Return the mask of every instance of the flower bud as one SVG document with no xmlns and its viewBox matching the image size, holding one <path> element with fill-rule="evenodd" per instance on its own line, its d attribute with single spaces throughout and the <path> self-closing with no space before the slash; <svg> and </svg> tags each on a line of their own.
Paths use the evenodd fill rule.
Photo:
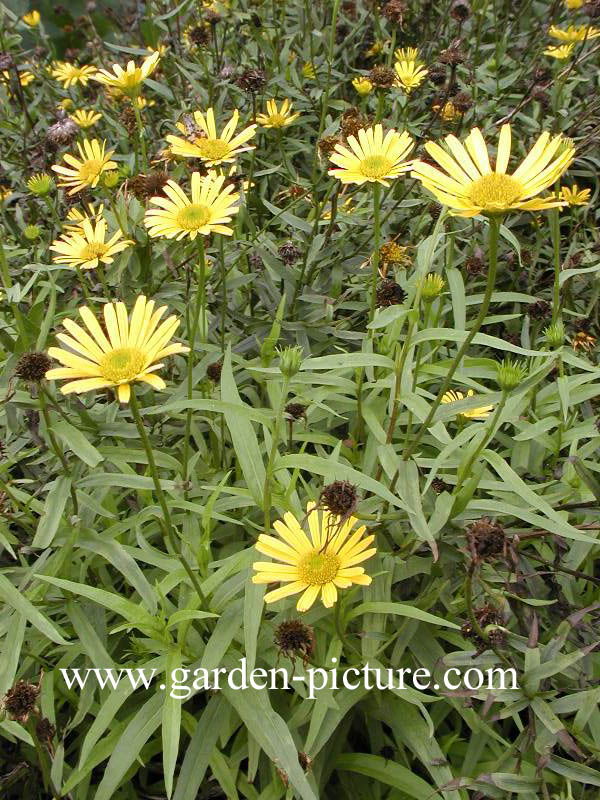
<svg viewBox="0 0 600 800">
<path fill-rule="evenodd" d="M 298 346 L 288 347 L 278 351 L 280 360 L 280 369 L 283 375 L 289 378 L 293 377 L 299 370 L 302 362 L 302 348 Z"/>
<path fill-rule="evenodd" d="M 421 297 L 424 303 L 431 303 L 442 293 L 445 283 L 444 279 L 437 273 L 430 273 L 423 279 L 421 290 Z"/>
<path fill-rule="evenodd" d="M 55 190 L 55 183 L 52 177 L 46 173 L 39 173 L 32 176 L 27 182 L 27 187 L 32 194 L 39 196 L 44 196 Z"/>
<path fill-rule="evenodd" d="M 543 332 L 547 342 L 552 349 L 558 349 L 563 346 L 565 339 L 565 329 L 562 321 L 558 321 L 546 327 Z"/>
<path fill-rule="evenodd" d="M 523 381 L 527 375 L 528 369 L 522 362 L 514 361 L 509 358 L 505 358 L 501 363 L 497 365 L 497 371 L 496 380 L 500 389 L 505 392 L 511 391 L 518 387 Z"/>
</svg>

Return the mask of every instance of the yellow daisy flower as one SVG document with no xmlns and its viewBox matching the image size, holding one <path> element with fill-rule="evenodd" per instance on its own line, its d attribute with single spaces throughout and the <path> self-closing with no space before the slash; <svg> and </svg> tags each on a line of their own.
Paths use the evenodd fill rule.
<svg viewBox="0 0 600 800">
<path fill-rule="evenodd" d="M 146 48 L 151 55 L 158 51 L 159 56 L 162 57 L 167 53 L 168 48 L 167 44 L 159 43 L 156 48 L 149 46 Z"/>
<path fill-rule="evenodd" d="M 81 157 L 81 161 L 69 153 L 64 155 L 64 160 L 71 168 L 53 165 L 51 169 L 63 177 L 58 186 L 65 187 L 71 187 L 70 196 L 88 187 L 96 187 L 103 172 L 117 168 L 116 162 L 109 160 L 114 151 L 105 152 L 105 141 L 101 145 L 97 138 L 91 141 L 84 139 L 83 144 L 76 143 Z"/>
<path fill-rule="evenodd" d="M 0 202 L 3 202 L 9 199 L 12 194 L 12 190 L 10 188 L 0 185 Z"/>
<path fill-rule="evenodd" d="M 492 171 L 486 144 L 479 129 L 474 128 L 463 144 L 452 134 L 445 138 L 447 150 L 434 142 L 427 142 L 424 149 L 443 168 L 444 172 L 420 160 L 414 162 L 412 176 L 418 178 L 426 189 L 432 192 L 443 205 L 449 206 L 452 214 L 465 217 L 472 217 L 478 214 L 502 214 L 511 210 L 542 210 L 561 206 L 562 202 L 554 196 L 534 199 L 540 192 L 553 185 L 574 159 L 574 146 L 560 135 L 552 138 L 548 132 L 542 133 L 528 155 L 512 175 L 506 174 L 511 150 L 511 124 L 504 124 L 501 129 L 495 166 Z"/>
<path fill-rule="evenodd" d="M 64 234 L 51 245 L 49 249 L 59 254 L 53 257 L 54 263 L 81 267 L 85 269 L 97 268 L 99 263 L 109 264 L 113 262 L 113 256 L 135 243 L 133 241 L 123 239 L 121 231 L 117 232 L 106 242 L 107 221 L 102 218 L 98 219 L 94 226 L 88 218 L 82 220 L 80 228 L 73 232 Z"/>
<path fill-rule="evenodd" d="M 39 11 L 33 10 L 23 15 L 22 19 L 24 23 L 30 27 L 37 27 L 39 24 L 41 19 Z"/>
<path fill-rule="evenodd" d="M 460 412 L 457 416 L 461 416 L 472 419 L 485 420 L 493 410 L 493 404 L 484 406 L 469 410 Z M 465 396 L 461 391 L 451 390 L 443 394 L 441 402 L 445 404 L 459 401 L 465 399 Z M 475 396 L 474 391 L 469 389 L 466 396 L 468 398 Z"/>
<path fill-rule="evenodd" d="M 572 53 L 574 48 L 574 43 L 558 46 L 550 46 L 545 49 L 544 52 L 545 55 L 561 60 L 569 58 Z"/>
<path fill-rule="evenodd" d="M 157 66 L 160 59 L 160 53 L 155 50 L 152 54 L 144 59 L 140 67 L 136 66 L 134 61 L 130 60 L 127 64 L 125 70 L 118 64 L 113 64 L 113 72 L 102 70 L 97 71 L 92 78 L 106 86 L 116 88 L 124 94 L 132 96 L 137 95 L 143 82 L 153 73 Z"/>
<path fill-rule="evenodd" d="M 309 80 L 314 80 L 316 76 L 316 72 L 313 62 L 305 62 L 302 67 L 302 73 L 303 77 Z"/>
<path fill-rule="evenodd" d="M 331 162 L 336 165 L 337 169 L 330 169 L 328 174 L 338 178 L 344 184 L 352 183 L 360 185 L 366 182 L 377 182 L 389 186 L 388 180 L 396 178 L 401 174 L 411 169 L 412 162 L 405 159 L 415 144 L 409 134 L 405 131 L 400 134 L 392 129 L 383 138 L 383 126 L 377 123 L 374 127 L 358 130 L 358 139 L 351 134 L 347 141 L 350 149 L 338 143 L 330 157 Z"/>
<path fill-rule="evenodd" d="M 27 86 L 35 80 L 35 76 L 31 72 L 27 70 L 23 70 L 18 73 L 20 85 L 23 87 Z M 4 78 L 7 82 L 10 81 L 11 76 L 8 71 L 3 71 L 2 74 Z"/>
<path fill-rule="evenodd" d="M 64 89 L 80 83 L 86 87 L 89 80 L 95 73 L 97 68 L 90 65 L 77 66 L 68 62 L 62 61 L 57 61 L 53 66 L 50 72 L 53 77 L 63 84 Z"/>
<path fill-rule="evenodd" d="M 179 240 L 188 235 L 192 241 L 198 235 L 209 235 L 214 232 L 232 236 L 233 230 L 224 224 L 230 221 L 239 209 L 235 204 L 239 197 L 231 185 L 222 188 L 226 178 L 211 171 L 203 178 L 199 172 L 193 172 L 191 179 L 191 201 L 181 187 L 173 180 L 169 180 L 162 189 L 166 197 L 153 197 L 150 202 L 159 207 L 150 207 L 145 216 L 144 223 L 151 237 L 163 236 Z"/>
<path fill-rule="evenodd" d="M 87 128 L 92 126 L 102 118 L 102 113 L 92 110 L 81 109 L 73 112 L 70 117 L 80 128 Z"/>
<path fill-rule="evenodd" d="M 407 48 L 397 48 L 394 54 L 395 60 L 399 62 L 408 61 L 419 62 L 419 52 L 417 48 L 411 47 Z"/>
<path fill-rule="evenodd" d="M 267 114 L 259 113 L 256 118 L 257 123 L 266 128 L 282 128 L 291 124 L 300 116 L 299 112 L 291 113 L 291 109 L 292 105 L 290 99 L 285 99 L 282 103 L 280 111 L 275 100 L 267 100 Z"/>
<path fill-rule="evenodd" d="M 232 163 L 238 154 L 255 148 L 245 144 L 255 135 L 256 123 L 244 128 L 236 137 L 234 133 L 239 119 L 239 112 L 234 110 L 232 118 L 225 126 L 220 136 L 217 133 L 213 109 L 209 108 L 206 113 L 206 117 L 199 111 L 194 112 L 193 117 L 186 117 L 183 122 L 176 123 L 176 128 L 186 135 L 185 139 L 171 134 L 166 137 L 173 155 L 195 158 L 199 158 L 211 166 L 223 163 Z"/>
<path fill-rule="evenodd" d="M 372 92 L 373 88 L 373 84 L 367 77 L 363 76 L 358 76 L 352 80 L 352 84 L 355 89 L 360 96 L 366 96 Z"/>
<path fill-rule="evenodd" d="M 573 10 L 577 9 L 582 8 L 586 0 L 564 0 L 566 8 L 569 10 Z"/>
<path fill-rule="evenodd" d="M 600 29 L 585 25 L 579 26 L 569 25 L 567 29 L 565 30 L 553 25 L 549 30 L 549 35 L 554 38 L 566 43 L 573 42 L 582 42 L 584 39 L 589 40 L 594 39 L 600 36 Z"/>
<path fill-rule="evenodd" d="M 56 338 L 70 350 L 55 347 L 49 348 L 48 354 L 64 366 L 50 369 L 45 376 L 48 380 L 65 379 L 70 381 L 61 387 L 61 394 L 78 393 L 108 387 L 116 387 L 119 401 L 126 404 L 129 400 L 131 384 L 139 381 L 150 384 L 155 390 L 163 390 L 166 385 L 163 379 L 153 373 L 162 366 L 160 359 L 170 355 L 188 352 L 188 348 L 179 343 L 169 343 L 179 325 L 179 319 L 172 315 L 159 325 L 160 321 L 166 310 L 166 305 L 154 311 L 154 300 L 147 301 L 145 296 L 139 296 L 129 319 L 123 302 L 105 304 L 103 309 L 106 334 L 91 310 L 84 306 L 79 312 L 87 330 L 72 320 L 66 318 L 62 323 L 69 335 L 59 332 Z"/>
<path fill-rule="evenodd" d="M 563 187 L 560 192 L 561 199 L 565 201 L 568 206 L 581 206 L 586 205 L 589 203 L 591 191 L 589 188 L 581 190 L 578 187 L 576 183 L 571 187 Z"/>
<path fill-rule="evenodd" d="M 147 107 L 151 107 L 155 105 L 155 100 L 148 100 L 140 95 L 132 99 L 133 104 L 137 106 L 140 111 Z"/>
<path fill-rule="evenodd" d="M 83 221 L 88 220 L 95 223 L 103 216 L 104 204 L 100 204 L 97 212 L 92 203 L 87 203 L 87 214 L 82 213 L 78 208 L 73 207 L 68 211 L 67 218 L 67 222 L 63 223 L 62 230 L 73 232 L 81 232 L 83 229 Z"/>
<path fill-rule="evenodd" d="M 67 110 L 73 107 L 73 100 L 70 98 L 65 98 L 60 101 L 59 106 L 66 110 Z"/>
<path fill-rule="evenodd" d="M 423 66 L 414 61 L 397 61 L 394 66 L 397 77 L 397 84 L 408 94 L 420 85 L 428 74 L 428 70 Z"/>
<path fill-rule="evenodd" d="M 344 522 L 339 518 L 325 511 L 318 513 L 314 503 L 308 503 L 307 510 L 310 538 L 303 530 L 297 519 L 289 512 L 284 515 L 284 520 L 275 522 L 274 527 L 280 538 L 264 534 L 260 535 L 255 546 L 259 552 L 277 560 L 277 562 L 256 562 L 252 565 L 256 572 L 252 579 L 253 584 L 267 584 L 280 581 L 284 585 L 267 593 L 264 598 L 266 603 L 272 603 L 291 595 L 302 593 L 296 607 L 299 612 L 308 611 L 320 595 L 323 605 L 329 609 L 337 601 L 337 589 L 346 589 L 354 584 L 369 585 L 372 580 L 358 564 L 373 556 L 377 549 L 368 547 L 375 539 L 374 535 L 364 536 L 365 525 L 351 533 L 358 520 L 352 516 Z"/>
</svg>

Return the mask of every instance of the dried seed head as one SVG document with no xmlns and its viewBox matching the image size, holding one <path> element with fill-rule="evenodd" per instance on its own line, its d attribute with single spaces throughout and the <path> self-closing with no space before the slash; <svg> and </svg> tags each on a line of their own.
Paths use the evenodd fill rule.
<svg viewBox="0 0 600 800">
<path fill-rule="evenodd" d="M 36 726 L 36 734 L 39 740 L 46 745 L 50 745 L 56 733 L 56 727 L 47 718 L 43 717 L 38 722 Z"/>
<path fill-rule="evenodd" d="M 433 202 L 428 205 L 427 209 L 432 219 L 437 220 L 440 215 L 442 210 L 442 206 L 435 202 Z"/>
<path fill-rule="evenodd" d="M 295 263 L 300 258 L 300 251 L 291 241 L 287 241 L 278 248 L 278 252 L 279 256 L 284 263 L 284 264 L 289 266 Z"/>
<path fill-rule="evenodd" d="M 379 284 L 376 293 L 376 306 L 379 308 L 385 308 L 394 305 L 399 305 L 403 303 L 406 298 L 406 293 L 399 284 L 392 280 L 385 280 Z"/>
<path fill-rule="evenodd" d="M 197 25 L 187 30 L 187 37 L 191 43 L 198 47 L 204 46 L 210 43 L 211 39 L 211 34 L 210 27 L 205 25 Z"/>
<path fill-rule="evenodd" d="M 469 525 L 466 532 L 468 543 L 473 559 L 478 561 L 485 560 L 492 560 L 499 555 L 503 551 L 505 542 L 505 536 L 502 524 L 492 522 L 485 517 Z"/>
<path fill-rule="evenodd" d="M 453 43 L 450 47 L 442 51 L 437 59 L 443 64 L 446 64 L 450 66 L 458 66 L 466 61 L 466 56 L 460 48 L 458 41 Z"/>
<path fill-rule="evenodd" d="M 446 482 L 440 478 L 436 478 L 432 481 L 431 485 L 434 490 L 438 495 L 445 491 L 450 493 L 452 489 L 451 485 Z"/>
<path fill-rule="evenodd" d="M 466 0 L 453 0 L 453 1 L 450 7 L 450 16 L 455 20 L 461 23 L 469 19 L 472 13 L 471 4 Z"/>
<path fill-rule="evenodd" d="M 263 261 L 260 255 L 256 252 L 251 252 L 248 257 L 249 264 L 252 269 L 257 271 L 262 269 L 264 265 Z"/>
<path fill-rule="evenodd" d="M 319 501 L 318 505 L 323 507 L 334 515 L 344 518 L 348 517 L 356 510 L 358 502 L 356 487 L 348 481 L 336 481 L 324 487 L 319 497 Z"/>
<path fill-rule="evenodd" d="M 302 418 L 306 418 L 306 406 L 299 403 L 291 402 L 293 403 L 288 403 L 285 407 L 285 411 L 289 416 L 292 420 L 298 420 Z"/>
<path fill-rule="evenodd" d="M 0 71 L 7 71 L 14 67 L 15 63 L 13 58 L 11 54 L 6 52 L 0 52 Z"/>
<path fill-rule="evenodd" d="M 306 772 L 311 768 L 312 764 L 312 760 L 309 755 L 299 750 L 298 755 L 298 760 L 300 765 L 304 772 Z"/>
<path fill-rule="evenodd" d="M 22 355 L 18 361 L 15 370 L 15 375 L 21 379 L 31 383 L 38 383 L 44 379 L 46 373 L 52 366 L 52 360 L 46 353 L 40 352 L 30 352 Z"/>
<path fill-rule="evenodd" d="M 129 134 L 132 135 L 137 131 L 137 121 L 134 109 L 132 105 L 125 105 L 122 109 L 118 119 Z"/>
<path fill-rule="evenodd" d="M 574 351 L 582 350 L 586 352 L 591 352 L 596 346 L 596 338 L 582 330 L 577 333 L 573 338 L 571 342 L 572 347 Z"/>
<path fill-rule="evenodd" d="M 139 174 L 127 182 L 128 187 L 139 200 L 149 199 L 155 196 L 164 196 L 163 189 L 169 179 L 167 172 L 152 172 L 147 175 L 143 174 Z"/>
<path fill-rule="evenodd" d="M 434 64 L 429 70 L 428 78 L 434 85 L 439 86 L 443 85 L 446 81 L 447 75 L 447 69 L 444 65 L 438 64 Z"/>
<path fill-rule="evenodd" d="M 208 365 L 206 371 L 207 376 L 212 382 L 217 383 L 220 381 L 222 369 L 222 361 L 218 361 Z"/>
<path fill-rule="evenodd" d="M 40 690 L 38 686 L 26 682 L 21 680 L 12 687 L 6 694 L 3 699 L 2 704 L 8 714 L 9 718 L 20 723 L 25 724 L 35 709 Z"/>
<path fill-rule="evenodd" d="M 476 247 L 472 254 L 465 262 L 465 268 L 469 276 L 475 276 L 483 274 L 486 268 L 486 262 L 483 251 L 480 247 Z"/>
<path fill-rule="evenodd" d="M 388 89 L 395 85 L 396 81 L 396 74 L 394 70 L 386 66 L 374 66 L 369 73 L 369 79 L 375 88 L 382 89 Z"/>
<path fill-rule="evenodd" d="M 473 104 L 471 95 L 465 91 L 459 91 L 452 99 L 452 103 L 457 111 L 463 114 L 467 112 L 471 108 Z"/>
<path fill-rule="evenodd" d="M 393 24 L 401 26 L 407 13 L 407 6 L 405 0 L 389 0 L 383 8 L 382 11 L 383 16 L 389 20 Z"/>
<path fill-rule="evenodd" d="M 239 87 L 245 91 L 251 93 L 256 93 L 262 90 L 266 84 L 266 74 L 263 70 L 251 68 L 244 71 L 238 78 L 236 82 Z"/>
<path fill-rule="evenodd" d="M 67 115 L 65 109 L 59 109 L 57 113 L 57 122 L 48 128 L 46 136 L 47 143 L 52 147 L 56 147 L 70 144 L 78 134 L 79 130 L 79 126 Z"/>
<path fill-rule="evenodd" d="M 544 108 L 548 108 L 550 106 L 551 100 L 550 96 L 543 86 L 536 85 L 533 89 L 531 93 L 532 99 L 540 103 Z"/>
<path fill-rule="evenodd" d="M 278 647 L 280 654 L 288 658 L 294 663 L 297 657 L 301 658 L 306 665 L 314 652 L 315 646 L 315 638 L 313 628 L 298 619 L 291 619 L 283 622 L 279 624 L 275 632 L 274 639 L 274 644 Z"/>
<path fill-rule="evenodd" d="M 321 138 L 318 142 L 318 146 L 320 155 L 327 158 L 334 152 L 336 145 L 341 143 L 339 138 L 335 136 L 329 136 Z"/>
<path fill-rule="evenodd" d="M 351 135 L 357 137 L 358 131 L 369 126 L 369 119 L 356 108 L 351 108 L 341 114 L 340 127 L 343 136 L 347 138 Z"/>
<path fill-rule="evenodd" d="M 528 306 L 528 313 L 531 318 L 538 320 L 544 320 L 551 314 L 552 308 L 551 304 L 545 300 L 539 300 Z"/>
</svg>

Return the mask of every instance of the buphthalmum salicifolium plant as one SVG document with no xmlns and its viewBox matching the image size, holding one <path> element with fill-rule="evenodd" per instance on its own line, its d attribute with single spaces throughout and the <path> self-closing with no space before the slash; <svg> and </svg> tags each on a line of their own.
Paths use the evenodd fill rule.
<svg viewBox="0 0 600 800">
<path fill-rule="evenodd" d="M 596 89 L 600 6 L 596 0 L 496 4 L 475 0 L 301 3 L 234 0 L 194 3 L 154 2 L 0 5 L 0 336 L 3 394 L 0 416 L 0 794 L 5 797 L 129 800 L 133 798 L 359 798 L 367 800 L 588 800 L 600 792 L 598 685 L 598 403 L 600 372 L 597 363 L 599 271 Z M 227 680 L 244 658 L 245 672 L 278 670 L 276 686 Z"/>
</svg>

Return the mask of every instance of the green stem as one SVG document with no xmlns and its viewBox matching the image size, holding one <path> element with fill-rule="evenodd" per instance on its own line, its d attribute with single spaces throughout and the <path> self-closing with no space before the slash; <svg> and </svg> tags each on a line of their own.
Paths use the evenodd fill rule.
<svg viewBox="0 0 600 800">
<path fill-rule="evenodd" d="M 560 235 L 559 208 L 551 209 L 550 218 L 551 235 L 553 244 L 554 278 L 553 296 L 552 323 L 554 324 L 561 318 L 560 299 L 560 269 L 561 265 L 560 252 Z"/>
<path fill-rule="evenodd" d="M 417 447 L 423 435 L 430 425 L 441 402 L 443 396 L 450 387 L 452 379 L 471 343 L 475 337 L 484 321 L 487 314 L 496 279 L 499 232 L 502 219 L 498 216 L 490 216 L 489 221 L 489 261 L 488 280 L 483 300 L 477 318 L 451 364 L 442 384 L 425 420 L 419 429 L 414 440 L 404 453 L 403 460 L 408 460 Z"/>
<path fill-rule="evenodd" d="M 271 523 L 271 512 L 272 480 L 275 461 L 278 452 L 279 436 L 285 407 L 289 391 L 290 376 L 284 374 L 280 400 L 276 415 L 272 437 L 272 443 L 268 462 L 265 475 L 264 492 L 264 531 L 266 534 L 270 533 Z"/>
<path fill-rule="evenodd" d="M 144 425 L 141 417 L 135 386 L 131 386 L 130 407 L 141 439 L 148 458 L 148 462 L 156 493 L 163 516 L 165 538 L 182 565 L 199 597 L 201 606 L 206 606 L 205 599 L 198 579 L 179 547 L 170 514 L 165 494 L 160 483 L 153 451 Z"/>
<path fill-rule="evenodd" d="M 370 321 L 373 321 L 375 313 L 379 261 L 380 239 L 380 205 L 381 185 L 377 182 L 374 187 L 373 201 L 374 223 L 374 252 L 372 258 L 372 291 L 370 313 Z"/>
<path fill-rule="evenodd" d="M 145 172 L 148 167 L 146 148 L 143 126 L 139 107 L 138 106 L 138 99 L 136 96 L 132 101 L 138 129 L 138 137 L 141 149 L 142 159 L 142 165 Z"/>
<path fill-rule="evenodd" d="M 453 493 L 457 494 L 463 483 L 468 477 L 472 467 L 487 444 L 494 432 L 496 425 L 505 406 L 508 395 L 503 391 L 500 401 L 492 418 L 489 423 L 479 444 L 463 468 L 460 469 L 457 475 L 457 483 Z"/>
<path fill-rule="evenodd" d="M 195 344 L 198 331 L 200 315 L 203 317 L 201 336 L 204 342 L 205 337 L 204 333 L 205 323 L 204 309 L 205 303 L 205 257 L 204 240 L 201 234 L 198 238 L 198 276 L 196 300 L 191 328 L 188 332 L 189 340 L 189 348 L 187 370 L 187 399 L 191 402 L 193 393 L 193 373 L 195 350 Z M 188 477 L 190 436 L 193 410 L 188 408 L 186 414 L 186 420 L 184 436 L 183 459 L 183 479 L 185 487 L 184 492 L 187 499 L 188 490 L 187 485 Z"/>
<path fill-rule="evenodd" d="M 75 487 L 73 485 L 72 479 L 73 475 L 62 449 L 56 439 L 52 430 L 52 425 L 46 403 L 45 387 L 40 384 L 38 397 L 40 409 L 45 425 L 47 435 L 53 451 L 60 462 L 65 476 L 71 481 L 70 486 L 70 491 L 73 507 L 74 516 L 78 516 L 79 510 Z"/>
</svg>

